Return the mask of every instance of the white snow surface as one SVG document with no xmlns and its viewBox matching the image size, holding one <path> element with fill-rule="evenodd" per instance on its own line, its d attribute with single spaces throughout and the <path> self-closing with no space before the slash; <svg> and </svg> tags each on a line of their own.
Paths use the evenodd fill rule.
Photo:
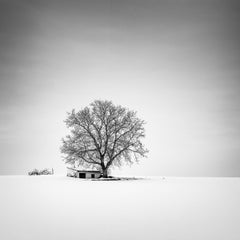
<svg viewBox="0 0 240 240">
<path fill-rule="evenodd" d="M 75 239 L 84 240 L 92 239 L 105 240 L 125 240 L 130 239 L 143 240 L 147 239 L 158 240 L 240 240 L 240 178 L 147 178 L 142 180 L 120 181 L 97 181 L 83 180 L 61 176 L 0 176 L 0 183 L 1 194 L 0 203 L 0 240 L 40 240 L 44 239 L 59 240 Z"/>
</svg>

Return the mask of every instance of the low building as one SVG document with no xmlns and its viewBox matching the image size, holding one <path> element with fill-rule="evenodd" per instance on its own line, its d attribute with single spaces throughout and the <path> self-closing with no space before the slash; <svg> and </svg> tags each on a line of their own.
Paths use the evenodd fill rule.
<svg viewBox="0 0 240 240">
<path fill-rule="evenodd" d="M 84 180 L 84 178 L 88 179 L 95 178 L 100 178 L 101 174 L 101 172 L 100 171 L 88 170 L 81 170 L 73 168 L 69 168 L 68 166 L 67 171 L 67 176 L 79 178 L 83 178 Z"/>
</svg>

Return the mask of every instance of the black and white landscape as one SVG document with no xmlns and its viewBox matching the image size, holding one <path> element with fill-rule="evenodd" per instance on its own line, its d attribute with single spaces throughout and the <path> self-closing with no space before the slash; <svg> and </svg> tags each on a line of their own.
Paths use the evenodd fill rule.
<svg viewBox="0 0 240 240">
<path fill-rule="evenodd" d="M 0 240 L 52 239 L 96 239 L 217 240 L 240 240 L 239 224 L 240 220 L 240 73 L 240 2 L 235 0 L 0 0 L 0 213 Z M 81 131 L 73 120 L 70 130 L 64 121 L 82 110 L 94 101 L 103 102 L 132 111 L 129 124 L 122 125 L 122 116 L 116 125 L 113 117 L 110 124 L 115 133 L 104 125 L 106 118 L 82 118 L 86 123 Z M 129 145 L 131 153 L 137 150 L 140 154 L 138 164 L 126 153 L 117 158 L 119 162 L 114 162 L 114 152 Z M 124 130 L 132 128 L 137 121 L 138 125 L 133 146 L 131 134 L 125 135 Z M 67 138 L 72 128 L 77 138 Z M 69 164 L 74 174 L 67 178 Z M 112 163 L 107 171 L 104 161 Z M 90 133 L 97 133 L 95 143 Z M 119 132 L 116 126 L 123 126 Z M 84 167 L 81 158 L 86 160 Z M 83 175 L 89 179 L 80 179 Z"/>
</svg>

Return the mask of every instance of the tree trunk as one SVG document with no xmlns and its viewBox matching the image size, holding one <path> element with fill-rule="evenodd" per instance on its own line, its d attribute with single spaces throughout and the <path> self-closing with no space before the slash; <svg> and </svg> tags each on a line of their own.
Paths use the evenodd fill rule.
<svg viewBox="0 0 240 240">
<path fill-rule="evenodd" d="M 102 168 L 102 173 L 104 178 L 108 178 L 108 170 L 109 169 L 105 168 L 103 170 Z"/>
</svg>

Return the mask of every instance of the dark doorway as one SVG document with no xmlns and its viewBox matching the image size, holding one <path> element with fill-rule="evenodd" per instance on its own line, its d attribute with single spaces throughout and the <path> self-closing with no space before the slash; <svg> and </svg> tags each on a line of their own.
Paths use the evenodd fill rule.
<svg viewBox="0 0 240 240">
<path fill-rule="evenodd" d="M 79 173 L 79 178 L 86 178 L 86 174 L 84 173 Z"/>
<path fill-rule="evenodd" d="M 91 174 L 91 178 L 95 178 L 95 174 Z"/>
</svg>

